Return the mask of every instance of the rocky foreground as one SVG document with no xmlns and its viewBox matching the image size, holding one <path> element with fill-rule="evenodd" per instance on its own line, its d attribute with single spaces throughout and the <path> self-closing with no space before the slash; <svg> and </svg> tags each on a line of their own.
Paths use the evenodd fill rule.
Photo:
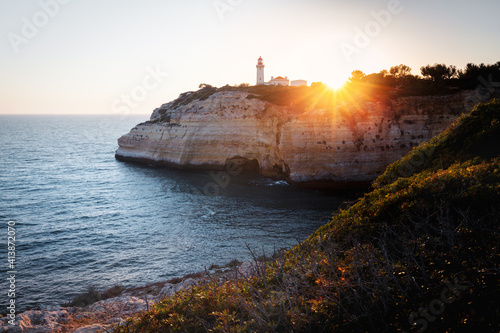
<svg viewBox="0 0 500 333">
<path fill-rule="evenodd" d="M 225 267 L 213 269 L 207 272 L 196 274 L 195 278 L 187 277 L 178 283 L 160 282 L 141 287 L 126 289 L 119 296 L 99 301 L 86 307 L 52 307 L 40 310 L 31 310 L 18 314 L 14 326 L 8 324 L 8 317 L 0 318 L 0 332 L 46 333 L 51 332 L 95 333 L 108 331 L 115 327 L 124 323 L 126 319 L 149 309 L 152 304 L 166 298 L 172 297 L 175 293 L 215 279 L 221 282 L 237 278 L 245 278 L 253 275 L 258 264 L 251 260 L 235 267 Z"/>
<path fill-rule="evenodd" d="M 117 159 L 187 169 L 223 170 L 232 177 L 242 171 L 253 171 L 262 175 L 286 180 L 296 185 L 318 188 L 342 188 L 366 185 L 380 175 L 389 164 L 399 159 L 414 147 L 442 132 L 462 114 L 470 112 L 475 104 L 485 101 L 499 93 L 494 89 L 486 90 L 462 91 L 451 95 L 439 96 L 402 97 L 391 100 L 358 103 L 354 101 L 338 103 L 328 108 L 301 108 L 293 105 L 281 106 L 262 100 L 245 91 L 217 91 L 209 96 L 203 95 L 203 90 L 183 94 L 177 99 L 160 107 L 153 112 L 149 121 L 139 124 L 118 140 Z"/>
</svg>

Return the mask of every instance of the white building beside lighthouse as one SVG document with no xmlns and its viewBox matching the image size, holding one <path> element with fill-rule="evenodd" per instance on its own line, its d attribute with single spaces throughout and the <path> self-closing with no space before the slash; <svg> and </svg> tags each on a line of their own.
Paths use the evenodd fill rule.
<svg viewBox="0 0 500 333">
<path fill-rule="evenodd" d="M 265 82 L 264 79 L 264 70 L 265 64 L 264 66 L 262 57 L 259 57 L 258 62 L 256 66 L 257 70 L 257 76 L 256 85 L 269 85 L 290 86 L 290 81 L 287 76 L 284 77 L 280 76 L 276 77 L 271 77 L 271 80 L 269 82 Z M 307 81 L 305 80 L 293 80 L 295 81 L 291 81 L 291 86 L 296 86 L 307 85 Z"/>
<path fill-rule="evenodd" d="M 276 85 L 285 86 L 289 86 L 290 82 L 290 81 L 286 75 L 284 78 L 281 76 L 276 77 L 276 78 L 272 76 L 270 81 L 269 82 L 270 85 Z"/>
</svg>

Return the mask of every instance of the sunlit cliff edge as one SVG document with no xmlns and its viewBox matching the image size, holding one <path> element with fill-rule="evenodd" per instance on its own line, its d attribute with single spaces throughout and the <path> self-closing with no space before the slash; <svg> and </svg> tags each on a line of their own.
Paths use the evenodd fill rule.
<svg viewBox="0 0 500 333">
<path fill-rule="evenodd" d="M 118 140 L 117 159 L 185 169 L 222 170 L 231 164 L 238 164 L 243 170 L 257 172 L 262 175 L 286 180 L 295 185 L 318 188 L 341 188 L 365 186 L 381 174 L 388 165 L 403 156 L 414 147 L 442 132 L 460 115 L 471 111 L 474 105 L 499 95 L 499 89 L 466 90 L 447 95 L 435 96 L 415 96 L 358 101 L 354 98 L 333 101 L 327 104 L 313 102 L 324 97 L 324 91 L 306 87 L 301 90 L 292 90 L 288 87 L 265 88 L 273 91 L 245 89 L 217 89 L 209 86 L 194 92 L 183 93 L 178 98 L 154 110 L 149 121 L 139 124 Z M 290 98 L 289 102 L 275 102 L 269 95 L 283 93 L 307 95 L 308 104 L 297 102 L 298 98 Z"/>
</svg>

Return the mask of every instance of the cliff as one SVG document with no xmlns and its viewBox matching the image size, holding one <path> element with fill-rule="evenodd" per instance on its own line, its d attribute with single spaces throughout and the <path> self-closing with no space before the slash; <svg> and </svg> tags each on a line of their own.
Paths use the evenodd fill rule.
<svg viewBox="0 0 500 333">
<path fill-rule="evenodd" d="M 149 121 L 139 124 L 118 140 L 119 147 L 115 157 L 120 160 L 142 162 L 188 169 L 231 170 L 235 173 L 242 171 L 253 171 L 265 176 L 280 178 L 297 185 L 316 187 L 340 188 L 365 185 L 380 175 L 388 165 L 403 156 L 414 147 L 445 130 L 458 116 L 471 110 L 474 105 L 492 97 L 496 92 L 489 90 L 464 91 L 445 96 L 403 97 L 392 100 L 360 103 L 339 103 L 327 108 L 302 108 L 294 105 L 282 106 L 270 103 L 258 98 L 246 91 L 209 91 L 205 88 L 197 92 L 185 93 L 174 101 L 163 105 L 154 111 Z"/>
</svg>

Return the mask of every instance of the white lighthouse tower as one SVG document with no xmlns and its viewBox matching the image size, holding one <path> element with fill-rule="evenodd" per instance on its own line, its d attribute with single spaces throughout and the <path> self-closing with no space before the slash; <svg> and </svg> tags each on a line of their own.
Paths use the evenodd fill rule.
<svg viewBox="0 0 500 333">
<path fill-rule="evenodd" d="M 257 66 L 256 64 L 257 72 L 257 80 L 256 84 L 259 85 L 265 84 L 264 83 L 264 70 L 265 64 L 264 66 L 262 57 L 259 57 L 258 62 Z"/>
</svg>

